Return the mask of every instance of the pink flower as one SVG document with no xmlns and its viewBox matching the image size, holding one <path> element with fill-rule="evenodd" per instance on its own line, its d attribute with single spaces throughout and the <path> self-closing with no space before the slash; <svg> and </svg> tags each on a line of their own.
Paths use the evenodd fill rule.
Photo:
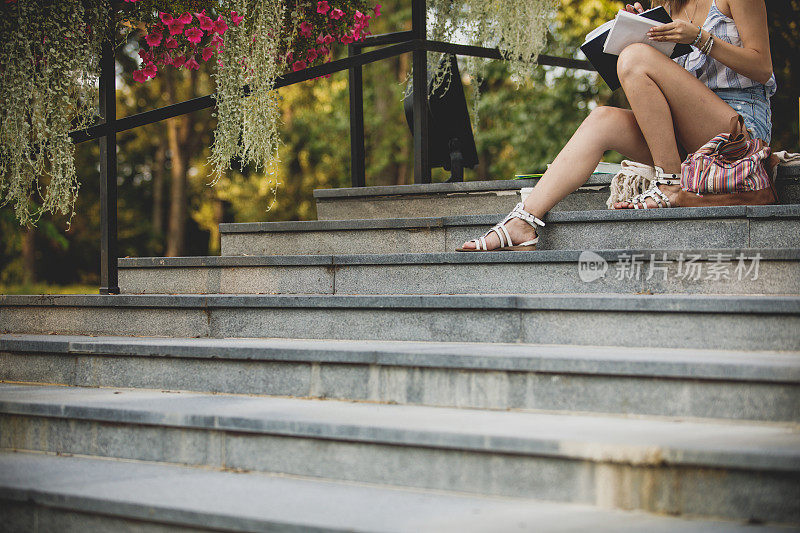
<svg viewBox="0 0 800 533">
<path fill-rule="evenodd" d="M 223 16 L 218 16 L 218 17 L 214 24 L 214 30 L 221 35 L 225 33 L 225 32 L 228 28 L 228 26 L 222 17 Z"/>
<path fill-rule="evenodd" d="M 211 46 L 212 46 L 218 50 L 220 50 L 224 43 L 224 39 L 217 34 L 214 34 L 211 39 L 211 43 L 210 41 Z"/>
<path fill-rule="evenodd" d="M 195 14 L 199 22 L 200 28 L 206 32 L 210 32 L 214 30 L 214 25 L 213 20 L 204 13 Z"/>
<path fill-rule="evenodd" d="M 164 12 L 160 12 L 159 17 L 163 24 L 168 25 L 173 22 L 173 18 L 172 15 Z"/>
<path fill-rule="evenodd" d="M 317 13 L 322 14 L 326 14 L 330 9 L 329 3 L 327 1 L 323 0 L 324 1 L 319 1 L 317 7 Z"/>
<path fill-rule="evenodd" d="M 321 32 L 316 39 L 316 44 L 324 44 L 324 37 Z"/>
<path fill-rule="evenodd" d="M 202 51 L 202 55 L 201 56 L 203 60 L 203 61 L 207 61 L 212 57 L 214 53 L 213 49 L 209 47 L 205 47 Z"/>
<path fill-rule="evenodd" d="M 287 52 L 287 53 L 285 57 L 287 63 L 292 63 L 293 59 L 293 52 L 291 51 Z"/>
<path fill-rule="evenodd" d="M 172 66 L 179 69 L 184 66 L 186 62 L 186 58 L 185 57 L 181 55 L 182 56 L 177 56 L 173 58 L 172 62 Z"/>
<path fill-rule="evenodd" d="M 308 22 L 304 21 L 300 24 L 300 32 L 304 37 L 311 38 L 312 36 L 312 27 Z"/>
<path fill-rule="evenodd" d="M 194 70 L 198 70 L 199 68 L 199 64 L 194 57 L 191 57 L 187 62 L 186 60 L 185 66 L 189 69 Z"/>
<path fill-rule="evenodd" d="M 242 21 L 244 17 L 239 15 L 238 15 L 236 11 L 231 11 L 231 19 L 234 26 L 238 26 L 241 21 Z"/>
<path fill-rule="evenodd" d="M 352 35 L 348 34 L 345 34 L 340 37 L 340 42 L 343 44 L 349 44 L 353 43 L 355 39 Z"/>
<path fill-rule="evenodd" d="M 143 70 L 137 70 L 132 73 L 133 80 L 140 83 L 147 81 L 148 77 L 146 75 Z"/>
<path fill-rule="evenodd" d="M 152 62 L 151 62 L 147 64 L 143 70 L 144 74 L 149 78 L 153 78 L 155 77 L 157 73 L 157 69 L 156 65 Z"/>
<path fill-rule="evenodd" d="M 177 40 L 171 37 L 165 41 L 165 47 L 168 49 L 173 49 L 178 48 L 178 44 Z"/>
<path fill-rule="evenodd" d="M 178 35 L 183 33 L 185 25 L 181 23 L 178 19 L 173 19 L 168 25 L 170 35 Z"/>
<path fill-rule="evenodd" d="M 186 12 L 179 17 L 178 20 L 180 23 L 186 25 L 191 23 L 193 19 L 192 20 L 192 16 L 190 13 Z"/>
<path fill-rule="evenodd" d="M 319 55 L 324 57 L 328 55 L 330 52 L 328 48 L 324 46 L 323 46 L 319 48 L 318 47 L 317 51 Z"/>
<path fill-rule="evenodd" d="M 141 58 L 143 62 L 147 62 L 149 61 L 151 57 L 151 53 L 143 48 L 140 48 L 138 52 L 139 57 Z"/>
<path fill-rule="evenodd" d="M 153 33 L 152 32 L 144 37 L 148 45 L 152 47 L 157 47 L 162 41 L 162 36 L 161 32 Z"/>
<path fill-rule="evenodd" d="M 313 48 L 311 48 L 307 50 L 306 58 L 309 63 L 312 63 L 317 60 L 318 56 L 318 55 L 317 51 Z"/>
<path fill-rule="evenodd" d="M 204 34 L 202 30 L 196 27 L 193 27 L 186 30 L 184 34 L 186 35 L 188 41 L 195 44 L 199 44 Z"/>
<path fill-rule="evenodd" d="M 298 60 L 292 64 L 293 71 L 297 71 L 305 69 L 307 66 L 306 62 L 302 60 Z"/>
<path fill-rule="evenodd" d="M 330 13 L 330 18 L 336 20 L 337 20 L 341 19 L 344 15 L 344 11 L 338 8 L 334 8 Z"/>
<path fill-rule="evenodd" d="M 324 38 L 324 44 L 328 45 L 333 43 L 337 40 L 330 34 L 327 34 Z"/>
<path fill-rule="evenodd" d="M 374 8 L 374 16 L 377 17 L 381 15 L 380 11 L 381 7 L 381 4 L 377 4 Z"/>
</svg>

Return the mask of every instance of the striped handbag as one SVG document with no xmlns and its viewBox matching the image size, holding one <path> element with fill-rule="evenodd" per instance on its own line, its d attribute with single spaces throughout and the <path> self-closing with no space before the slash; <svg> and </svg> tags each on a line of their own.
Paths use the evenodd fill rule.
<svg viewBox="0 0 800 533">
<path fill-rule="evenodd" d="M 744 122 L 742 116 L 738 115 L 731 120 L 731 133 L 723 133 L 716 136 L 694 153 L 689 155 L 682 165 L 681 172 L 681 186 L 684 190 L 701 194 L 715 194 L 748 192 L 771 188 L 772 184 L 764 166 L 770 155 L 770 147 L 762 139 L 749 139 L 744 133 Z"/>
</svg>

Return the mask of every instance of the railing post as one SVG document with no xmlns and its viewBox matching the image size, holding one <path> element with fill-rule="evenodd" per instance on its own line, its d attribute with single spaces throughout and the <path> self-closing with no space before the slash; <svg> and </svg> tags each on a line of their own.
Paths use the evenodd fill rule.
<svg viewBox="0 0 800 533">
<path fill-rule="evenodd" d="M 427 70 L 427 52 L 423 49 L 412 51 L 413 115 L 414 161 L 414 175 L 416 183 L 431 183 L 431 172 L 428 145 L 428 121 L 427 90 L 428 81 Z M 427 39 L 426 21 L 427 15 L 426 0 L 412 0 L 412 30 L 415 39 L 423 41 Z"/>
<path fill-rule="evenodd" d="M 349 68 L 349 98 L 351 165 L 351 179 L 352 187 L 365 187 L 365 155 L 363 89 L 363 75 L 362 66 L 358 65 Z M 349 56 L 361 55 L 361 46 L 357 44 L 350 44 L 348 48 Z"/>
<path fill-rule="evenodd" d="M 117 164 L 115 78 L 114 35 L 114 24 L 112 11 L 109 35 L 102 45 L 100 65 L 99 98 L 101 118 L 105 126 L 105 134 L 99 138 L 100 154 L 100 213 L 101 237 L 100 294 L 119 294 L 117 262 Z"/>
</svg>

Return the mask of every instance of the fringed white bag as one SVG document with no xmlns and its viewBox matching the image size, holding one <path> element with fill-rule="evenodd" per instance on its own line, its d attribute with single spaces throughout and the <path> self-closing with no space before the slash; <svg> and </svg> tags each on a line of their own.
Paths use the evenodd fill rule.
<svg viewBox="0 0 800 533">
<path fill-rule="evenodd" d="M 609 209 L 614 209 L 614 203 L 628 201 L 635 196 L 642 193 L 651 187 L 651 180 L 655 179 L 655 171 L 654 167 L 628 160 L 624 160 L 621 164 L 621 169 L 612 179 L 610 186 L 610 196 L 606 203 Z"/>
</svg>

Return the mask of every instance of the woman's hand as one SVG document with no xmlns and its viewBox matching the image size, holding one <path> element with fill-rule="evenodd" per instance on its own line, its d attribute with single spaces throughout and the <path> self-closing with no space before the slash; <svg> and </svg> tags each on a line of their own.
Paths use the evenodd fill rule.
<svg viewBox="0 0 800 533">
<path fill-rule="evenodd" d="M 642 13 L 644 10 L 640 2 L 636 2 L 633 4 L 626 4 L 625 8 L 628 12 L 635 13 Z"/>
<path fill-rule="evenodd" d="M 670 23 L 659 26 L 652 27 L 648 32 L 648 36 L 652 41 L 671 42 L 685 44 L 690 44 L 694 42 L 700 30 L 699 27 L 685 20 L 677 19 Z"/>
</svg>

